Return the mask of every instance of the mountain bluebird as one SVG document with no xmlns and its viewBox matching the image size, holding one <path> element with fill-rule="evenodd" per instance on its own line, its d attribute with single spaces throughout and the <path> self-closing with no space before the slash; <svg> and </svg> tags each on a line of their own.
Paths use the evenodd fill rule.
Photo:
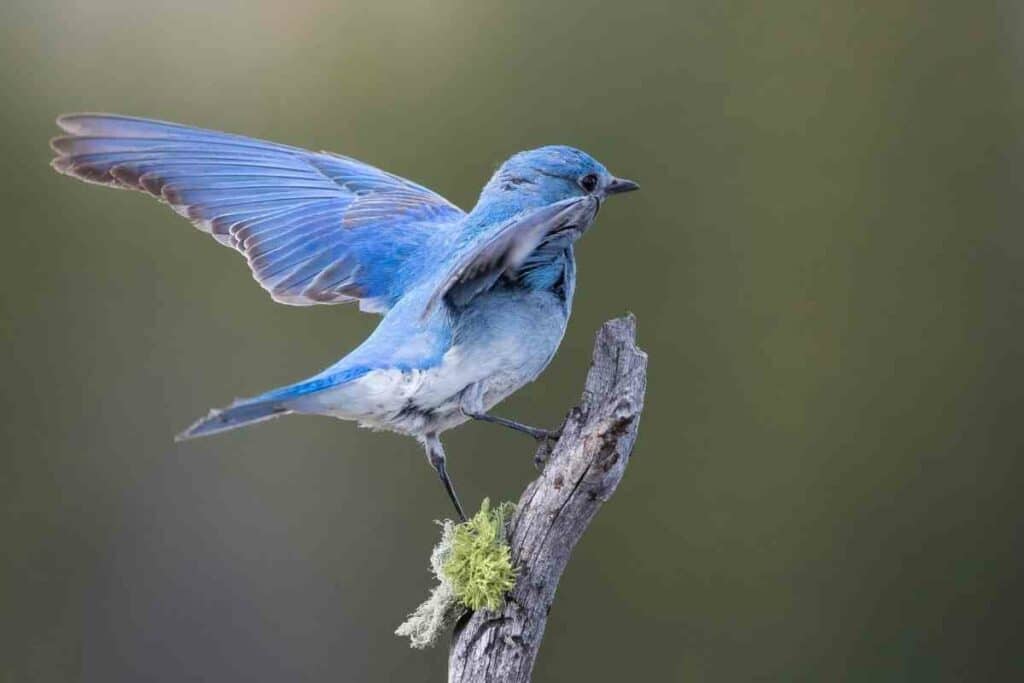
<svg viewBox="0 0 1024 683">
<path fill-rule="evenodd" d="M 448 474 L 439 434 L 471 419 L 490 421 L 545 439 L 551 433 L 488 414 L 489 409 L 543 372 L 557 350 L 566 328 L 575 286 L 574 242 L 589 228 L 606 197 L 637 189 L 637 183 L 614 177 L 599 162 L 573 147 L 550 146 L 515 154 L 499 167 L 468 214 L 425 187 L 350 158 L 165 122 L 105 114 L 62 115 L 57 122 L 65 134 L 52 140 L 55 170 L 84 181 L 150 193 L 222 244 L 243 253 L 257 282 L 278 302 L 298 306 L 357 302 L 361 310 L 384 315 L 374 332 L 347 356 L 312 377 L 215 410 L 176 437 L 180 440 L 213 434 L 292 413 L 328 415 L 415 437 L 421 442 L 461 519 L 465 517 Z"/>
</svg>

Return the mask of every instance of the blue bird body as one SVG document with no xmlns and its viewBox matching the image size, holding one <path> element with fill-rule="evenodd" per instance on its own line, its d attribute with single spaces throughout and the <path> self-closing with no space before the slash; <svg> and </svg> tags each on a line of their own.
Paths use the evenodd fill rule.
<svg viewBox="0 0 1024 683">
<path fill-rule="evenodd" d="M 244 254 L 256 279 L 278 301 L 296 306 L 357 301 L 363 310 L 384 314 L 381 323 L 365 341 L 341 360 L 306 380 L 215 410 L 177 437 L 183 439 L 217 433 L 290 413 L 329 415 L 419 438 L 461 516 L 461 509 L 447 474 L 439 434 L 473 418 L 495 421 L 536 435 L 543 432 L 486 414 L 493 406 L 538 376 L 554 356 L 566 328 L 575 287 L 574 241 L 588 229 L 606 196 L 635 189 L 635 183 L 616 178 L 584 152 L 558 145 L 516 154 L 497 170 L 468 214 L 422 186 L 345 157 L 162 122 L 104 114 L 78 114 L 57 119 L 67 135 L 53 140 L 56 170 L 86 181 L 151 193 L 225 245 Z"/>
</svg>

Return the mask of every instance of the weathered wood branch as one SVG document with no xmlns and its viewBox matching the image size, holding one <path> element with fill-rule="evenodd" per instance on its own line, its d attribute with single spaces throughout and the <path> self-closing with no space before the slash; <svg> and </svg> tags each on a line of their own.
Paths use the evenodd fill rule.
<svg viewBox="0 0 1024 683">
<path fill-rule="evenodd" d="M 602 504 L 611 497 L 622 478 L 636 438 L 645 393 L 647 357 L 635 344 L 636 324 L 633 315 L 605 322 L 597 336 L 592 361 L 580 404 L 569 412 L 556 444 L 542 444 L 537 453 L 538 462 L 546 462 L 542 474 L 524 490 L 511 523 L 511 552 L 518 571 L 516 585 L 500 614 L 482 610 L 468 615 L 456 625 L 449 657 L 449 681 L 455 683 L 507 682 L 526 683 L 530 678 L 558 583 L 572 551 Z"/>
</svg>

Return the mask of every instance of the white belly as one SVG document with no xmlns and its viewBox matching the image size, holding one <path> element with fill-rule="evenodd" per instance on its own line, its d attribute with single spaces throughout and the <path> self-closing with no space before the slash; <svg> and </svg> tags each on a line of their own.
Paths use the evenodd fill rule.
<svg viewBox="0 0 1024 683">
<path fill-rule="evenodd" d="M 304 400 L 299 412 L 312 412 L 358 421 L 364 426 L 414 435 L 442 432 L 466 421 L 460 406 L 463 392 L 471 387 L 478 391 L 486 411 L 539 375 L 549 362 L 561 340 L 565 322 L 564 316 L 552 300 L 517 302 L 511 311 L 508 304 L 481 311 L 470 322 L 472 326 L 465 334 L 456 334 L 456 344 L 447 351 L 437 365 L 426 369 L 404 370 L 389 368 L 372 371 L 339 387 L 321 392 Z"/>
</svg>

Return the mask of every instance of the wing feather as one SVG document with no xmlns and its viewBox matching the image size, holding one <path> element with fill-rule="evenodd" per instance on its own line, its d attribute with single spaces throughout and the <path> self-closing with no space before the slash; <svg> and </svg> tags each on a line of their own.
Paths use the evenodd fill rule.
<svg viewBox="0 0 1024 683">
<path fill-rule="evenodd" d="M 50 143 L 57 155 L 52 164 L 57 171 L 91 183 L 145 192 L 165 203 L 220 242 L 244 254 L 256 280 L 278 301 L 296 306 L 359 300 L 363 310 L 386 311 L 406 288 L 407 261 L 440 230 L 453 230 L 465 214 L 439 195 L 422 186 L 347 157 L 171 123 L 107 114 L 75 114 L 59 117 L 58 124 L 65 134 Z"/>
<path fill-rule="evenodd" d="M 593 220 L 598 209 L 598 201 L 590 196 L 569 198 L 517 216 L 493 229 L 482 239 L 473 240 L 463 254 L 454 261 L 430 297 L 422 315 L 425 320 L 434 311 L 443 299 L 457 306 L 463 306 L 480 293 L 492 287 L 502 275 L 518 268 L 543 242 L 554 234 L 569 231 L 583 232 Z"/>
</svg>

